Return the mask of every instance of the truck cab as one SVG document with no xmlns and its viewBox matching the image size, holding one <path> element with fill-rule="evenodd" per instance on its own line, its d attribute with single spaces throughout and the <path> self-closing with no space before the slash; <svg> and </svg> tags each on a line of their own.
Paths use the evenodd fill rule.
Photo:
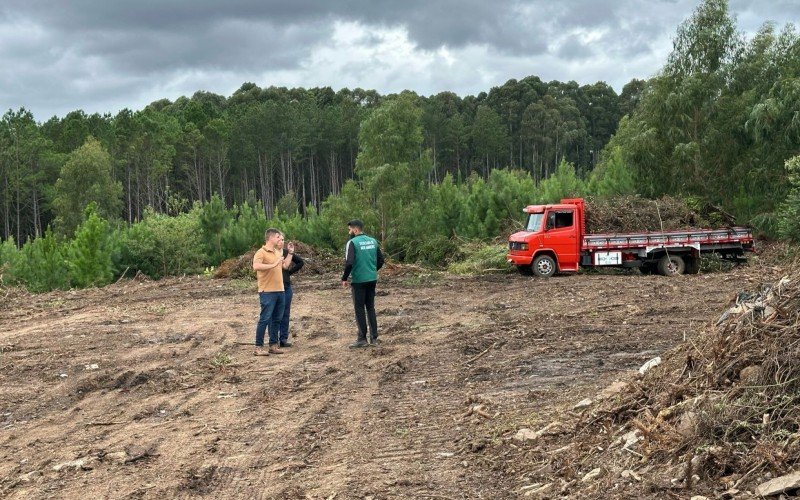
<svg viewBox="0 0 800 500">
<path fill-rule="evenodd" d="M 584 199 L 563 199 L 560 204 L 540 205 L 529 205 L 523 210 L 527 215 L 525 229 L 510 236 L 507 261 L 524 274 L 548 277 L 558 272 L 578 272 L 584 221 Z"/>
</svg>

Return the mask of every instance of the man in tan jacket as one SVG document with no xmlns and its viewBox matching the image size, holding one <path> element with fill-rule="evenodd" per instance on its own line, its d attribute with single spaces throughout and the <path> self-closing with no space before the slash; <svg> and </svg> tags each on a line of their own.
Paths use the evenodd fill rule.
<svg viewBox="0 0 800 500">
<path fill-rule="evenodd" d="M 284 289 L 282 269 L 291 266 L 291 258 L 283 259 L 283 247 L 284 235 L 278 230 L 270 227 L 265 234 L 265 244 L 254 254 L 253 267 L 257 276 L 260 307 L 260 314 L 256 329 L 255 350 L 255 355 L 283 354 L 279 347 L 279 329 L 284 311 Z M 269 350 L 264 350 L 264 339 L 267 328 L 269 335 Z M 289 243 L 289 251 L 293 253 L 293 244 Z"/>
</svg>

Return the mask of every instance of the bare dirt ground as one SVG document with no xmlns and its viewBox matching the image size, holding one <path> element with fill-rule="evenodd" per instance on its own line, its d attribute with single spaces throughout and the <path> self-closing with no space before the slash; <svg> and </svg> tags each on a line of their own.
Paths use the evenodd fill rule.
<svg viewBox="0 0 800 500">
<path fill-rule="evenodd" d="M 356 332 L 349 293 L 338 286 L 337 275 L 296 275 L 293 326 L 295 346 L 282 356 L 254 357 L 251 352 L 258 306 L 254 282 L 191 277 L 153 282 L 131 280 L 100 289 L 32 295 L 17 291 L 0 291 L 0 394 L 0 498 L 163 498 L 205 496 L 212 498 L 433 498 L 515 498 L 546 472 L 536 466 L 547 449 L 528 454 L 510 439 L 521 428 L 539 429 L 569 412 L 578 401 L 599 391 L 717 318 L 735 293 L 778 275 L 779 269 L 743 267 L 728 272 L 676 277 L 583 274 L 543 280 L 513 275 L 470 277 L 396 270 L 379 283 L 377 306 L 383 346 L 353 351 L 346 348 Z"/>
</svg>

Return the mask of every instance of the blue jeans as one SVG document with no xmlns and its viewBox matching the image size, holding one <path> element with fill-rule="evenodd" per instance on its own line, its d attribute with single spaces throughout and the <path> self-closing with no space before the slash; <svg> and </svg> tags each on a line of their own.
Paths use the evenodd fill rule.
<svg viewBox="0 0 800 500">
<path fill-rule="evenodd" d="M 289 329 L 291 306 L 293 295 L 293 291 L 291 286 L 285 286 L 284 299 L 284 311 L 281 323 L 279 329 L 279 339 L 281 343 L 288 341 L 289 333 Z"/>
<path fill-rule="evenodd" d="M 269 340 L 270 345 L 279 344 L 279 339 L 278 334 L 280 323 L 283 317 L 284 309 L 284 292 L 259 292 L 259 299 L 261 308 L 258 324 L 257 322 L 255 345 L 260 347 L 264 345 L 264 337 L 268 326 Z"/>
</svg>

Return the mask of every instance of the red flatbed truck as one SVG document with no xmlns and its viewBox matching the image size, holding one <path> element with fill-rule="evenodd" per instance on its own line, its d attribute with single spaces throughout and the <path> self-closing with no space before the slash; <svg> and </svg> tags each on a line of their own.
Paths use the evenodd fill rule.
<svg viewBox="0 0 800 500">
<path fill-rule="evenodd" d="M 668 276 L 680 274 L 695 274 L 699 271 L 701 253 L 716 253 L 723 258 L 739 262 L 744 261 L 744 253 L 754 251 L 752 231 L 743 227 L 654 232 L 607 234 L 585 234 L 585 201 L 581 198 L 571 199 L 562 199 L 559 204 L 527 206 L 523 211 L 528 214 L 525 230 L 512 234 L 509 239 L 508 262 L 517 267 L 522 274 L 549 277 L 558 272 L 566 273 L 577 272 L 582 267 L 611 267 L 638 268 L 645 273 L 657 273 Z"/>
</svg>

